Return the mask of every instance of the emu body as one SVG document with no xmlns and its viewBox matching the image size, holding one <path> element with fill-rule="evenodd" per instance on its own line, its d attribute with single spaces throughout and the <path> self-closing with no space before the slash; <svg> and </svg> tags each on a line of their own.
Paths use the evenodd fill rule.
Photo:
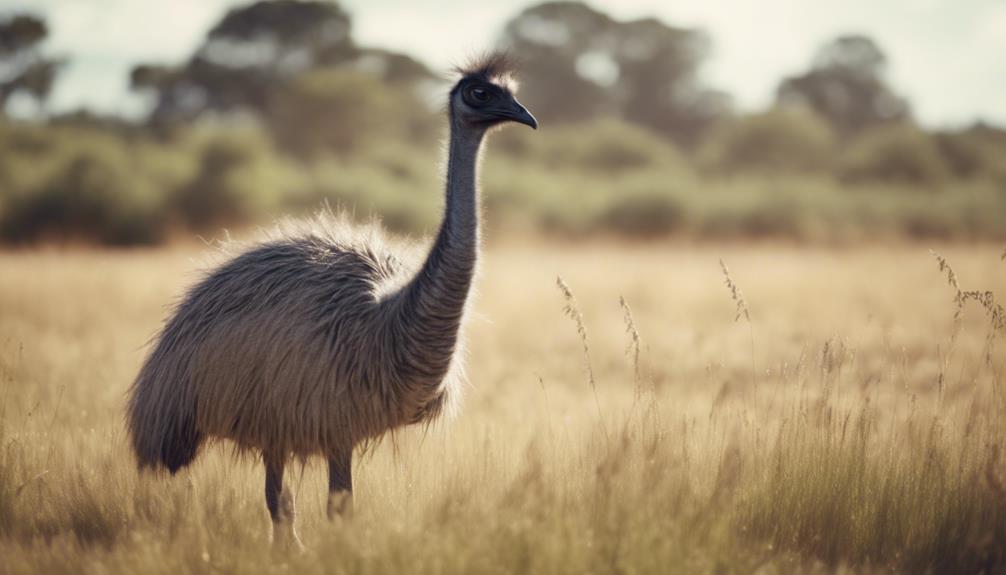
<svg viewBox="0 0 1006 575">
<path fill-rule="evenodd" d="M 141 468 L 166 468 L 173 473 L 191 463 L 208 438 L 231 439 L 240 449 L 260 452 L 266 469 L 265 500 L 275 527 L 286 524 L 293 539 L 294 498 L 283 484 L 284 465 L 292 457 L 324 456 L 329 462 L 329 516 L 351 509 L 353 451 L 404 425 L 431 421 L 450 408 L 457 396 L 460 332 L 476 265 L 479 238 L 477 178 L 479 151 L 488 128 L 509 120 L 537 127 L 534 119 L 512 96 L 503 59 L 493 56 L 466 69 L 449 95 L 450 130 L 444 219 L 430 252 L 420 265 L 388 248 L 375 230 L 365 234 L 331 218 L 320 218 L 314 225 L 286 233 L 245 251 L 210 273 L 188 292 L 164 327 L 130 391 L 127 419 L 132 444 Z"/>
<path fill-rule="evenodd" d="M 190 462 L 206 436 L 231 439 L 240 447 L 258 449 L 267 457 L 323 455 L 333 457 L 405 423 L 419 420 L 420 413 L 436 414 L 454 389 L 445 369 L 430 370 L 441 385 L 410 386 L 414 377 L 399 356 L 426 353 L 394 325 L 401 311 L 400 296 L 380 297 L 381 288 L 408 269 L 392 255 L 373 252 L 373 246 L 347 244 L 332 236 L 306 235 L 271 241 L 237 257 L 219 268 L 192 289 L 165 327 L 155 349 L 140 373 L 130 410 L 144 414 L 132 420 L 134 446 L 141 465 L 163 465 L 173 472 Z M 439 334 L 450 339 L 450 330 Z"/>
</svg>

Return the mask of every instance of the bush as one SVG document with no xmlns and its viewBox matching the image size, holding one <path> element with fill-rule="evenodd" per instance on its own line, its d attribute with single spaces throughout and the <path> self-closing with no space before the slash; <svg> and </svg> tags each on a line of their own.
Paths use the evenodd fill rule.
<svg viewBox="0 0 1006 575">
<path fill-rule="evenodd" d="M 905 124 L 893 124 L 873 128 L 851 142 L 843 155 L 839 172 L 840 179 L 847 183 L 857 184 L 870 182 L 919 186 L 931 189 L 938 188 L 948 180 L 949 170 L 933 138 L 916 127 Z"/>
<path fill-rule="evenodd" d="M 443 184 L 440 177 L 439 158 L 424 151 L 402 146 L 391 145 L 378 149 L 365 150 L 350 157 L 339 156 L 319 158 L 301 167 L 306 178 L 297 194 L 286 196 L 286 209 L 297 211 L 310 211 L 327 204 L 333 208 L 349 211 L 359 220 L 368 220 L 375 216 L 381 218 L 386 227 L 398 233 L 421 234 L 429 232 L 440 219 L 443 194 Z"/>
<path fill-rule="evenodd" d="M 94 142 L 93 146 L 82 150 L 37 188 L 9 199 L 3 215 L 3 235 L 8 241 L 31 242 L 49 238 L 64 241 L 94 241 L 115 245 L 148 244 L 159 241 L 165 231 L 156 195 L 143 179 L 130 175 L 131 161 L 123 145 Z"/>
<path fill-rule="evenodd" d="M 655 133 L 641 127 L 613 119 L 603 119 L 594 122 L 561 126 L 538 132 L 522 129 L 505 130 L 495 138 L 493 145 L 505 154 L 552 168 L 575 168 L 589 172 L 614 173 L 663 166 L 684 169 L 684 162 L 676 147 L 669 141 Z"/>
<path fill-rule="evenodd" d="M 703 147 L 702 162 L 707 168 L 730 173 L 753 172 L 771 173 L 775 172 L 800 173 L 827 172 L 831 169 L 835 149 L 834 137 L 830 128 L 824 121 L 812 112 L 798 109 L 776 109 L 765 113 L 744 116 L 725 122 L 712 134 Z"/>
<path fill-rule="evenodd" d="M 629 237 L 654 237 L 678 231 L 686 219 L 685 208 L 680 200 L 666 188 L 642 188 L 620 197 L 609 205 L 599 216 L 597 223 L 603 229 Z"/>
<path fill-rule="evenodd" d="M 432 139 L 435 129 L 430 125 L 434 114 L 410 91 L 389 89 L 388 85 L 368 74 L 332 69 L 323 69 L 305 74 L 295 80 L 281 92 L 267 119 L 270 129 L 281 149 L 304 159 L 327 153 L 348 154 L 362 147 L 390 141 L 399 142 L 405 140 Z"/>
<path fill-rule="evenodd" d="M 950 132 L 943 132 L 935 134 L 935 140 L 941 154 L 953 175 L 962 179 L 989 178 L 1006 184 L 1006 163 L 1002 162 L 1006 155 L 1006 130 L 979 124 L 965 130 Z"/>
<path fill-rule="evenodd" d="M 40 126 L 6 122 L 0 119 L 0 220 L 7 204 L 15 198 L 39 187 L 65 162 L 64 154 L 57 144 L 57 138 L 53 137 L 53 131 Z"/>
<path fill-rule="evenodd" d="M 196 231 L 211 231 L 221 226 L 241 224 L 261 220 L 265 214 L 277 205 L 289 174 L 273 152 L 267 139 L 259 132 L 245 130 L 213 134 L 198 148 L 198 167 L 193 178 L 174 191 L 170 198 L 170 208 L 176 218 L 185 225 Z"/>
<path fill-rule="evenodd" d="M 908 126 L 878 128 L 851 142 L 836 170 L 848 185 L 840 186 L 831 173 L 796 173 L 819 164 L 827 144 L 813 152 L 814 130 L 799 114 L 775 112 L 741 119 L 719 132 L 703 151 L 737 177 L 700 178 L 672 145 L 644 129 L 609 120 L 533 132 L 517 127 L 500 131 L 492 139 L 482 179 L 488 224 L 496 234 L 542 231 L 567 236 L 602 234 L 646 238 L 685 231 L 698 236 L 740 238 L 764 235 L 827 242 L 886 236 L 997 239 L 1006 238 L 1006 170 L 1001 163 L 1002 131 L 979 127 L 935 138 Z M 326 204 L 355 213 L 361 220 L 378 215 L 391 230 L 426 235 L 437 229 L 443 206 L 442 150 L 401 141 L 355 145 L 349 152 L 320 152 L 299 160 L 278 153 L 265 131 L 244 124 L 179 128 L 171 139 L 157 140 L 137 131 L 67 124 L 41 125 L 0 121 L 0 241 L 25 242 L 47 240 L 129 244 L 158 242 L 178 227 L 213 234 L 222 226 L 242 227 L 286 214 L 305 213 Z M 944 189 L 920 202 L 918 187 Z"/>
</svg>

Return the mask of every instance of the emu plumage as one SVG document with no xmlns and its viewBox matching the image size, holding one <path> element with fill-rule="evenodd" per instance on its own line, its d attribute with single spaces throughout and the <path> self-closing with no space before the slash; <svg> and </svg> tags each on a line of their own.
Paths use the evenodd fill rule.
<svg viewBox="0 0 1006 575">
<path fill-rule="evenodd" d="M 207 438 L 231 439 L 240 449 L 261 451 L 266 470 L 266 502 L 275 526 L 288 524 L 292 538 L 293 498 L 282 482 L 284 464 L 292 457 L 325 456 L 330 468 L 330 516 L 349 507 L 352 451 L 401 426 L 430 421 L 451 408 L 458 395 L 459 348 L 464 314 L 475 271 L 479 242 L 477 174 L 481 143 L 490 127 L 511 120 L 536 127 L 538 122 L 513 98 L 504 59 L 493 55 L 464 70 L 449 99 L 450 128 L 444 221 L 424 262 L 416 265 L 389 249 L 376 230 L 354 230 L 344 221 L 326 216 L 246 250 L 207 275 L 187 293 L 163 329 L 129 393 L 127 420 L 132 444 L 141 468 L 166 468 L 173 473 L 191 463 Z"/>
<path fill-rule="evenodd" d="M 139 375 L 131 405 L 134 448 L 142 466 L 165 465 L 172 473 L 191 462 L 206 436 L 232 439 L 239 447 L 258 449 L 267 457 L 337 455 L 401 425 L 439 414 L 453 393 L 456 380 L 440 367 L 450 363 L 447 357 L 428 358 L 439 367 L 429 373 L 440 385 L 409 387 L 415 378 L 404 359 L 429 353 L 395 325 L 402 310 L 402 291 L 382 295 L 414 269 L 383 249 L 377 233 L 348 232 L 347 221 L 322 215 L 313 226 L 298 226 L 300 232 L 279 237 L 235 257 L 202 280 L 189 292 L 165 327 L 154 350 Z M 445 324 L 439 337 L 451 338 L 453 327 Z"/>
</svg>

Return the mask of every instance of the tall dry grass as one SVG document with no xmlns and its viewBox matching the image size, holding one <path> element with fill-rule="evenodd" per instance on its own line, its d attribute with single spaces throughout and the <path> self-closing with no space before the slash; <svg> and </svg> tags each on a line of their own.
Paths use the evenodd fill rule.
<svg viewBox="0 0 1006 575">
<path fill-rule="evenodd" d="M 408 431 L 357 464 L 357 516 L 350 522 L 330 524 L 323 519 L 325 480 L 320 464 L 294 470 L 305 555 L 271 552 L 258 463 L 233 459 L 225 445 L 211 450 L 188 472 L 174 478 L 137 475 L 122 433 L 122 397 L 143 356 L 142 342 L 155 332 L 169 304 L 195 277 L 196 253 L 161 251 L 117 252 L 23 252 L 0 256 L 0 573 L 271 572 L 345 573 L 542 572 L 546 573 L 829 571 L 841 565 L 859 571 L 997 572 L 1006 567 L 1006 470 L 1000 380 L 1006 354 L 988 336 L 997 327 L 984 302 L 968 299 L 958 314 L 956 291 L 1003 293 L 1006 275 L 998 247 L 941 246 L 942 264 L 914 245 L 841 250 L 656 244 L 651 246 L 503 247 L 489 251 L 470 333 L 470 393 L 461 419 L 428 432 Z M 742 301 L 723 292 L 720 259 L 731 262 L 730 285 L 744 287 Z M 757 310 L 747 322 L 734 322 L 739 300 Z M 958 287 L 946 286 L 950 264 Z"/>
</svg>

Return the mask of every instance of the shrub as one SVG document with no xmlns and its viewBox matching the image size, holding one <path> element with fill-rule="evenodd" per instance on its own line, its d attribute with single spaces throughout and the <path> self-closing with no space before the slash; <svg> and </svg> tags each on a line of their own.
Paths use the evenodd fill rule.
<svg viewBox="0 0 1006 575">
<path fill-rule="evenodd" d="M 932 137 L 909 126 L 879 128 L 851 142 L 836 169 L 847 185 L 841 187 L 830 173 L 810 173 L 830 144 L 814 137 L 813 121 L 793 112 L 772 112 L 737 120 L 734 126 L 722 128 L 703 150 L 703 159 L 737 177 L 700 178 L 672 145 L 644 129 L 611 120 L 541 130 L 509 129 L 494 135 L 482 178 L 488 225 L 512 233 L 540 231 L 569 236 L 602 233 L 647 238 L 686 230 L 701 237 L 773 236 L 827 241 L 890 236 L 999 239 L 1006 236 L 1006 167 L 998 161 L 1006 144 L 1002 131 L 983 127 Z M 264 129 L 236 123 L 179 128 L 170 139 L 155 139 L 140 132 L 97 126 L 0 122 L 0 240 L 27 242 L 49 239 L 117 244 L 157 242 L 175 226 L 213 234 L 222 226 L 242 227 L 286 214 L 309 212 L 324 204 L 354 212 L 361 219 L 380 216 L 388 228 L 412 234 L 429 234 L 436 228 L 442 213 L 442 150 L 405 141 L 361 143 L 347 152 L 320 151 L 302 159 L 279 154 Z M 946 189 L 919 202 L 918 187 Z"/>
<path fill-rule="evenodd" d="M 207 231 L 223 225 L 243 224 L 261 219 L 269 209 L 276 205 L 284 185 L 284 169 L 271 149 L 268 140 L 258 132 L 232 131 L 211 135 L 201 147 L 195 176 L 172 193 L 170 204 L 175 217 L 194 230 Z"/>
<path fill-rule="evenodd" d="M 935 140 L 940 152 L 950 170 L 955 177 L 963 179 L 973 179 L 983 177 L 991 178 L 1006 184 L 1006 164 L 1002 161 L 1006 154 L 1006 130 L 980 124 L 964 130 L 936 133 Z"/>
<path fill-rule="evenodd" d="M 435 159 L 420 151 L 393 146 L 382 150 L 370 150 L 349 158 L 337 157 L 320 158 L 304 166 L 306 181 L 296 196 L 289 197 L 285 206 L 296 211 L 310 211 L 328 203 L 332 208 L 349 210 L 358 220 L 368 220 L 375 216 L 381 218 L 386 227 L 399 233 L 418 234 L 429 232 L 439 219 L 443 185 L 439 177 Z"/>
<path fill-rule="evenodd" d="M 10 198 L 3 215 L 3 235 L 8 241 L 31 242 L 46 239 L 65 241 L 95 241 L 114 245 L 147 244 L 158 242 L 165 231 L 156 195 L 143 179 L 132 175 L 130 158 L 123 146 L 107 142 L 94 142 L 93 146 L 82 150 L 38 187 Z"/>
<path fill-rule="evenodd" d="M 605 230 L 629 237 L 652 237 L 677 232 L 686 220 L 685 204 L 668 184 L 654 179 L 648 182 L 628 186 L 618 192 L 617 196 L 610 198 L 608 203 L 598 215 L 596 225 Z"/>
<path fill-rule="evenodd" d="M 767 173 L 778 172 L 801 173 L 827 172 L 833 163 L 834 139 L 831 129 L 824 121 L 812 112 L 798 109 L 776 109 L 764 113 L 744 116 L 725 122 L 709 138 L 702 150 L 702 161 L 708 168 L 733 173 L 753 171 Z"/>
<path fill-rule="evenodd" d="M 614 173 L 660 166 L 683 168 L 684 163 L 676 147 L 669 141 L 655 133 L 641 127 L 613 119 L 603 119 L 594 122 L 561 126 L 535 134 L 528 130 L 505 130 L 492 143 L 503 153 L 553 168 L 573 167 L 590 172 Z"/>
<path fill-rule="evenodd" d="M 335 69 L 323 69 L 305 74 L 295 80 L 281 92 L 267 119 L 271 131 L 282 149 L 300 157 L 310 157 L 329 152 L 348 154 L 363 146 L 390 141 L 397 142 L 408 139 L 432 138 L 431 120 L 434 114 L 411 91 L 389 89 L 388 85 L 367 74 Z"/>
<path fill-rule="evenodd" d="M 842 181 L 855 184 L 867 182 L 914 185 L 934 189 L 945 183 L 949 175 L 949 170 L 932 137 L 915 127 L 907 124 L 893 124 L 873 128 L 851 142 L 843 155 L 839 175 Z"/>
</svg>

